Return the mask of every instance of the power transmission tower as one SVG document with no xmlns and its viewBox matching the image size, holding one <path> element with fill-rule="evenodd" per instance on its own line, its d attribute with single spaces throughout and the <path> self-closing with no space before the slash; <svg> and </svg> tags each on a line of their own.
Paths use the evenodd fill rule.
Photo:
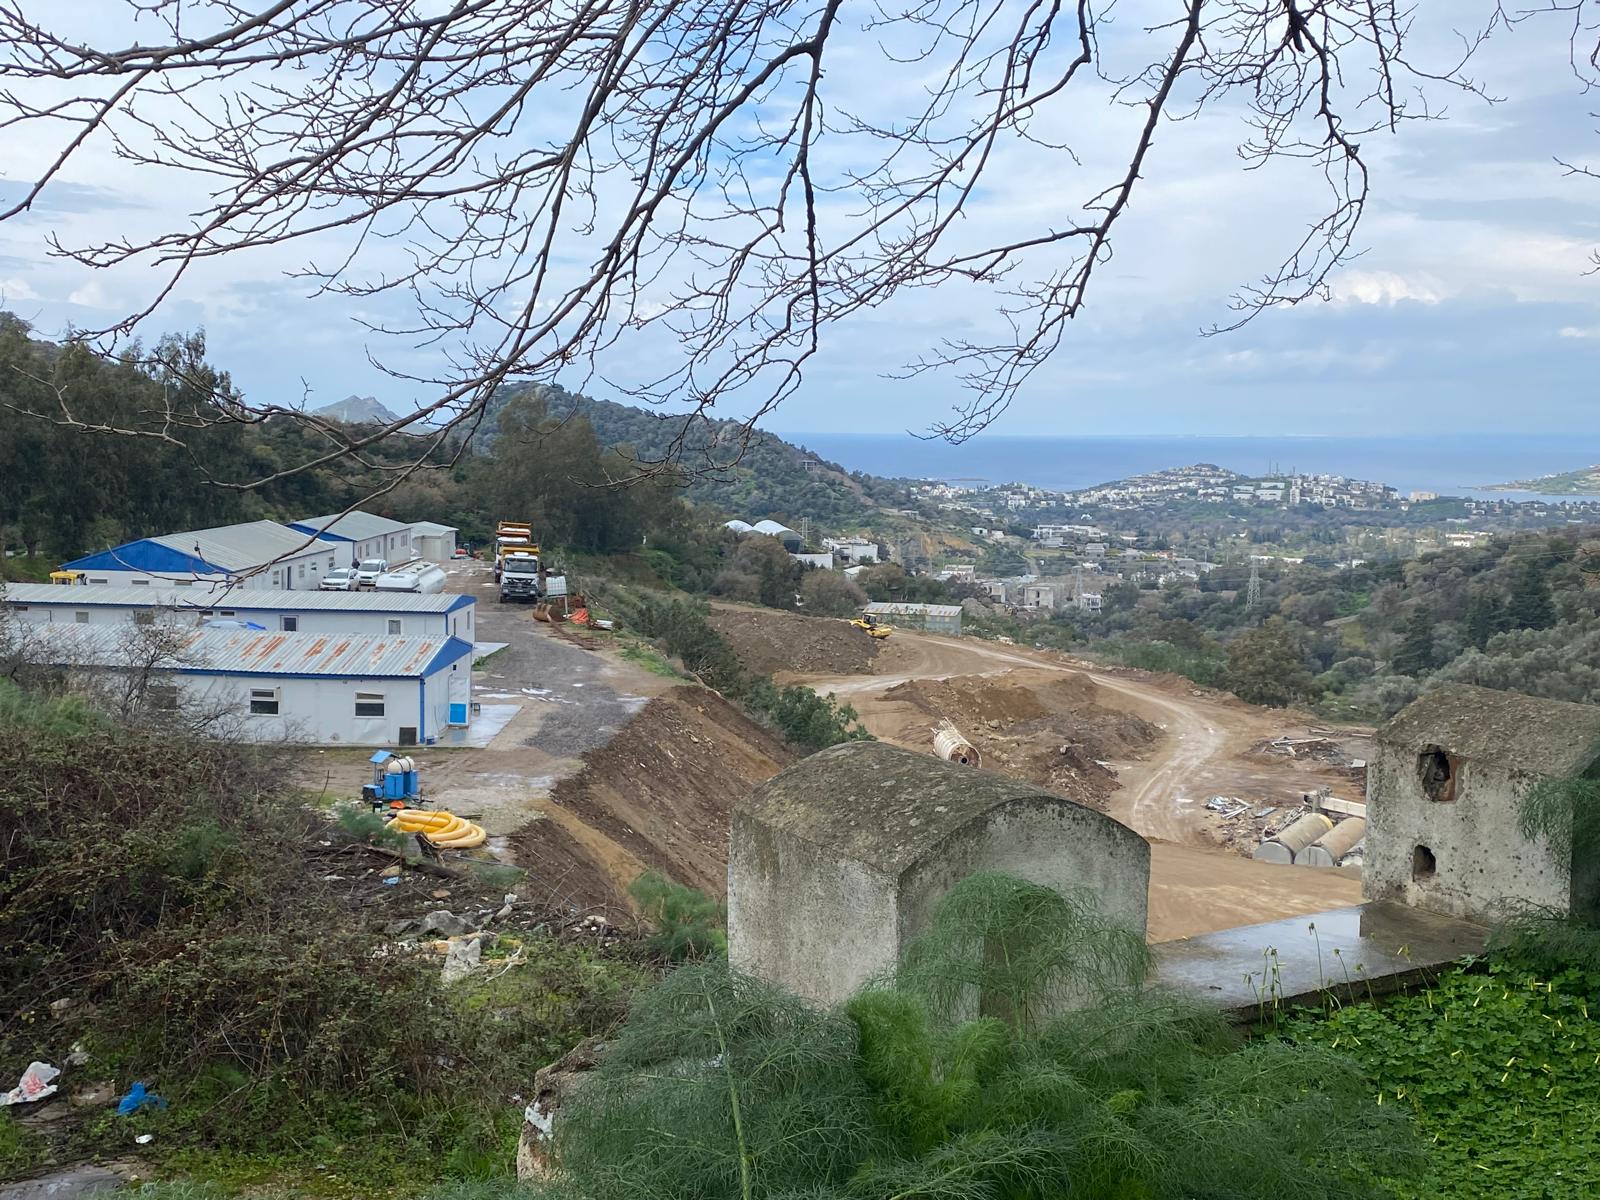
<svg viewBox="0 0 1600 1200">
<path fill-rule="evenodd" d="M 810 545 L 810 522 L 809 517 L 802 517 L 800 523 L 800 527 L 799 531 L 802 543 L 802 551 Z"/>
<path fill-rule="evenodd" d="M 1261 589 L 1258 560 L 1252 557 L 1251 562 L 1251 570 L 1247 587 L 1246 606 L 1247 612 L 1252 612 L 1260 605 L 1261 597 Z"/>
</svg>

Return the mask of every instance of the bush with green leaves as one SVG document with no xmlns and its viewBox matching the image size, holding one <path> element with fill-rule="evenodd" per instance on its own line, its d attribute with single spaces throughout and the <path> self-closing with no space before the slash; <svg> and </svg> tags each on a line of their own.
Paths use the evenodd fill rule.
<svg viewBox="0 0 1600 1200">
<path fill-rule="evenodd" d="M 678 883 L 655 871 L 648 871 L 639 876 L 628 890 L 654 929 L 647 942 L 652 951 L 673 962 L 726 956 L 725 911 L 721 904 L 697 889 Z"/>
<path fill-rule="evenodd" d="M 541 1195 L 579 1200 L 652 1200 L 673 1195 L 708 1200 L 1054 1200 L 1060 1196 L 1095 1200 L 1329 1200 L 1386 1195 L 1381 1180 L 1415 1173 L 1421 1156 L 1404 1111 L 1375 1104 L 1373 1086 L 1351 1060 L 1327 1049 L 1266 1042 L 1241 1046 L 1217 1013 L 1145 984 L 1148 952 L 1137 935 L 1106 922 L 1089 897 L 1066 897 L 1003 875 L 977 875 L 951 890 L 894 975 L 874 983 L 840 1007 L 823 1010 L 716 962 L 683 967 L 638 1002 L 596 1077 L 573 1098 L 557 1126 L 558 1177 L 540 1187 Z"/>
<path fill-rule="evenodd" d="M 482 1176 L 506 1170 L 520 1125 L 520 1110 L 506 1099 L 579 1037 L 609 1031 L 650 972 L 641 964 L 541 936 L 531 937 L 514 970 L 444 989 L 435 960 L 394 952 L 379 913 L 348 907 L 308 856 L 337 832 L 284 786 L 273 752 L 195 739 L 177 741 L 105 721 L 75 700 L 42 698 L 0 688 L 0 1000 L 0 1063 L 14 1076 L 34 1058 L 61 1063 L 79 1042 L 90 1052 L 96 1079 L 147 1080 L 171 1105 L 121 1122 L 96 1122 L 84 1136 L 124 1147 L 130 1130 L 157 1135 L 149 1154 L 178 1165 L 197 1153 L 234 1158 L 335 1162 L 344 1178 Z M 0 1173 L 23 1169 L 21 1153 L 8 1148 L 0 1125 Z"/>
<path fill-rule="evenodd" d="M 1373 1096 L 1387 1109 L 1411 1113 L 1428 1143 L 1426 1169 L 1418 1179 L 1394 1182 L 1394 1194 L 1404 1200 L 1552 1200 L 1600 1195 L 1600 1010 L 1592 1009 L 1600 994 L 1600 973 L 1569 969 L 1550 975 L 1510 961 L 1490 961 L 1484 970 L 1452 970 L 1427 990 L 1382 1003 L 1348 1006 L 1327 1019 L 1292 1021 L 1285 1032 L 1293 1045 L 1330 1048 L 1353 1057 L 1371 1075 Z"/>
<path fill-rule="evenodd" d="M 731 646 L 708 622 L 708 607 L 699 601 L 618 594 L 617 598 L 634 626 L 657 641 L 666 652 L 679 658 L 700 680 L 737 703 L 752 716 L 776 729 L 785 739 L 803 750 L 816 751 L 849 740 L 870 739 L 852 708 L 797 684 L 779 689 L 769 677 L 745 669 Z"/>
</svg>

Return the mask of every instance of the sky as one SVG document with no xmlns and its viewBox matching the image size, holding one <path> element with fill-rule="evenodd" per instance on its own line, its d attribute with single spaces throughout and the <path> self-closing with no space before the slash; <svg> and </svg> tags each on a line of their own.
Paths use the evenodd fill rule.
<svg viewBox="0 0 1600 1200">
<path fill-rule="evenodd" d="M 1600 164 L 1597 105 L 1567 67 L 1566 30 L 1549 20 L 1502 31 L 1480 51 L 1470 72 L 1498 102 L 1439 92 L 1446 118 L 1366 138 L 1374 196 L 1357 241 L 1363 252 L 1333 277 L 1331 299 L 1265 314 L 1239 331 L 1207 338 L 1199 331 L 1229 319 L 1228 296 L 1272 267 L 1316 212 L 1311 175 L 1288 164 L 1247 172 L 1234 149 L 1244 129 L 1227 105 L 1163 127 L 1083 316 L 993 429 L 996 434 L 1288 434 L 1551 433 L 1596 427 L 1593 402 L 1600 371 L 1600 276 L 1587 273 L 1600 238 L 1600 179 L 1569 178 L 1556 160 Z M 366 331 L 363 321 L 406 318 L 403 297 L 358 302 L 312 297 L 292 275 L 304 254 L 280 250 L 210 264 L 155 312 L 143 335 L 205 327 L 212 357 L 253 400 L 318 405 L 370 393 L 400 412 L 428 395 L 372 366 L 371 356 L 424 366 L 431 351 L 395 345 Z M 147 298 L 153 275 L 147 268 L 95 273 L 49 253 L 49 238 L 92 241 L 182 223 L 198 201 L 194 185 L 129 166 L 101 144 L 92 145 L 28 214 L 0 225 L 0 301 L 46 336 L 103 323 Z M 961 397 L 952 378 L 893 379 L 892 371 L 948 337 L 981 337 L 997 323 L 993 290 L 942 288 L 911 294 L 829 330 L 797 393 L 763 424 L 778 431 L 920 432 Z M 1129 115 L 1092 87 L 1050 117 L 1050 127 L 1077 155 L 1014 147 L 992 170 L 961 234 L 977 242 L 1031 223 L 1071 220 L 1099 166 L 1113 165 Z M 838 105 L 897 103 L 859 21 L 847 24 L 827 82 Z M 52 148 L 0 129 L 0 202 L 14 197 Z M 1125 4 L 1107 53 L 1142 53 L 1141 20 L 1170 16 L 1170 1 Z M 671 349 L 645 336 L 620 346 L 600 368 L 617 379 L 645 370 Z M 123 0 L 88 0 L 66 7 L 86 30 L 121 18 Z M 1440 63 L 1452 53 L 1452 27 L 1419 25 L 1418 53 Z M 1422 20 L 1443 14 L 1470 26 L 1474 4 L 1424 0 Z M 607 384 L 593 380 L 584 390 L 607 398 Z"/>
</svg>

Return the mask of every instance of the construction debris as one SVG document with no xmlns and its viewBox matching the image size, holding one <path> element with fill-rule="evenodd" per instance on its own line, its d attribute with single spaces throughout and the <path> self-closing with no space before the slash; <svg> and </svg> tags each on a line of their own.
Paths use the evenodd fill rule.
<svg viewBox="0 0 1600 1200">
<path fill-rule="evenodd" d="M 1204 807 L 1230 820 L 1239 816 L 1251 808 L 1249 802 L 1235 798 L 1218 795 L 1208 799 Z"/>
<path fill-rule="evenodd" d="M 964 735 L 960 733 L 952 723 L 946 719 L 935 732 L 934 741 L 935 754 L 945 761 L 975 767 L 981 767 L 981 756 L 979 752 Z"/>
</svg>

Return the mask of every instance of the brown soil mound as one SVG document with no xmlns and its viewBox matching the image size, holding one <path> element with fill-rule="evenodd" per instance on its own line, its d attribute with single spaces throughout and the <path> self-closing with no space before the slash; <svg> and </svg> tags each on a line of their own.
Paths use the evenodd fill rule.
<svg viewBox="0 0 1600 1200">
<path fill-rule="evenodd" d="M 979 749 L 985 768 L 1035 783 L 1077 801 L 1102 808 L 1117 785 L 1115 771 L 1105 764 L 1109 760 L 1136 757 L 1162 737 L 1161 730 L 1139 716 L 1100 704 L 1100 693 L 1093 681 L 1083 676 L 1010 671 L 1000 676 L 971 676 L 906 682 L 884 692 L 885 700 L 900 701 L 927 715 L 928 749 L 937 726 L 948 719 Z"/>
<path fill-rule="evenodd" d="M 727 840 L 732 806 L 752 789 L 792 761 L 795 755 L 776 737 L 708 690 L 688 686 L 675 688 L 651 700 L 606 747 L 583 755 L 583 771 L 557 784 L 550 797 L 571 819 L 544 818 L 527 824 L 510 838 L 520 864 L 532 870 L 537 887 L 548 887 L 574 908 L 626 906 L 626 888 L 639 873 L 650 868 L 718 897 L 725 893 Z"/>
<path fill-rule="evenodd" d="M 869 674 L 881 643 L 843 620 L 800 615 L 772 610 L 717 608 L 710 615 L 710 624 L 731 644 L 744 666 L 763 675 L 784 673 L 828 675 Z"/>
</svg>

